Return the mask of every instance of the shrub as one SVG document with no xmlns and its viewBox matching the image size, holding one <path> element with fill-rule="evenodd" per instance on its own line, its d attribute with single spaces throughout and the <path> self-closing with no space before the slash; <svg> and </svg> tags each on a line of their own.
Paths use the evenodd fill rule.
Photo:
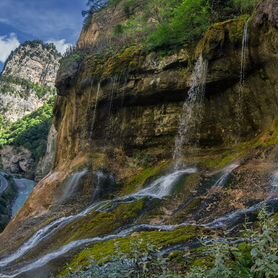
<svg viewBox="0 0 278 278">
<path fill-rule="evenodd" d="M 169 8 L 166 15 L 169 19 L 161 24 L 154 33 L 150 36 L 149 41 L 149 47 L 153 49 L 171 47 L 175 46 L 176 47 L 183 44 L 189 44 L 201 38 L 202 34 L 206 31 L 210 23 L 210 18 L 209 7 L 207 1 L 201 0 L 197 0 L 193 1 L 189 0 L 183 0 L 182 3 L 172 10 Z"/>
<path fill-rule="evenodd" d="M 253 11 L 256 6 L 259 2 L 259 0 L 232 0 L 232 4 L 235 9 L 239 9 L 241 13 L 249 13 Z"/>
</svg>

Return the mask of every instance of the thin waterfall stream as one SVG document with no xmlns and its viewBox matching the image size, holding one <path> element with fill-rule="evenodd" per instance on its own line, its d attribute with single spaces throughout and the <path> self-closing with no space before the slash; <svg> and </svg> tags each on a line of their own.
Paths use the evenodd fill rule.
<svg viewBox="0 0 278 278">
<path fill-rule="evenodd" d="M 244 26 L 242 41 L 241 58 L 240 78 L 240 88 L 242 89 L 244 85 L 245 79 L 246 64 L 247 60 L 248 50 L 249 32 L 248 30 L 249 26 L 250 19 L 249 17 Z"/>
<path fill-rule="evenodd" d="M 238 93 L 238 106 L 237 119 L 238 123 L 239 137 L 241 134 L 241 130 L 243 118 L 243 102 L 242 104 L 243 98 L 243 93 L 245 82 L 245 77 L 246 67 L 248 55 L 248 51 L 249 31 L 249 26 L 250 18 L 248 18 L 244 26 L 242 39 L 241 56 L 240 75 L 240 79 Z"/>
<path fill-rule="evenodd" d="M 190 135 L 191 128 L 194 123 L 197 119 L 198 115 L 198 104 L 202 103 L 204 95 L 208 64 L 206 60 L 201 56 L 200 56 L 195 65 L 194 70 L 192 74 L 191 81 L 191 86 L 188 92 L 188 96 L 183 105 L 178 133 L 175 142 L 175 147 L 173 157 L 175 164 L 175 169 L 179 169 L 182 167 L 183 149 L 184 144 L 188 143 Z"/>
<path fill-rule="evenodd" d="M 98 105 L 99 97 L 101 86 L 100 82 L 99 82 L 97 87 L 97 91 L 95 100 L 95 104 L 94 109 L 92 123 L 91 132 L 93 132 L 95 124 L 97 113 L 97 109 Z M 90 137 L 92 137 L 91 135 Z"/>
</svg>

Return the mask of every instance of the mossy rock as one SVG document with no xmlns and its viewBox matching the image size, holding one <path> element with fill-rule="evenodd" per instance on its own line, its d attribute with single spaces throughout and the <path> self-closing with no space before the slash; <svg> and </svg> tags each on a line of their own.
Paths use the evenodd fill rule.
<svg viewBox="0 0 278 278">
<path fill-rule="evenodd" d="M 102 77 L 105 79 L 114 76 L 122 76 L 139 68 L 141 61 L 141 53 L 142 51 L 140 46 L 132 46 L 128 48 L 127 48 L 122 52 L 109 59 L 106 63 Z"/>
<path fill-rule="evenodd" d="M 116 207 L 113 211 L 103 212 L 92 212 L 87 216 L 77 220 L 70 225 L 66 226 L 57 236 L 61 239 L 63 245 L 71 242 L 77 240 L 101 236 L 108 234 L 127 224 L 131 223 L 135 219 L 141 214 L 144 208 L 145 204 L 145 200 L 144 199 L 131 203 L 121 204 Z M 66 243 L 64 240 L 66 237 Z"/>
<path fill-rule="evenodd" d="M 223 149 L 213 150 L 209 152 L 197 163 L 199 167 L 206 168 L 212 170 L 219 170 L 224 168 L 234 162 L 245 158 L 255 150 L 259 150 L 262 152 L 267 149 L 275 147 L 278 143 L 278 128 L 276 127 L 276 123 L 268 130 L 262 133 L 254 139 L 232 146 L 229 148 Z"/>
<path fill-rule="evenodd" d="M 203 39 L 201 40 L 196 49 L 196 57 L 198 57 L 202 54 L 205 57 L 211 58 L 218 53 L 217 49 L 223 49 L 224 45 L 228 43 L 235 47 L 237 47 L 241 45 L 244 28 L 245 24 L 248 19 L 245 15 L 236 19 L 228 20 L 223 22 L 217 23 L 211 26 L 206 33 Z"/>
<path fill-rule="evenodd" d="M 100 264 L 107 263 L 113 256 L 117 255 L 116 252 L 120 250 L 123 253 L 127 254 L 132 252 L 131 248 L 137 243 L 140 242 L 140 249 L 141 247 L 143 252 L 149 244 L 160 249 L 168 247 L 175 245 L 189 242 L 197 239 L 199 235 L 205 234 L 207 230 L 194 226 L 189 226 L 185 227 L 179 228 L 173 231 L 166 232 L 159 231 L 145 232 L 135 233 L 129 237 L 120 239 L 113 240 L 101 243 L 96 244 L 92 247 L 84 250 L 74 258 L 71 262 L 60 275 L 59 277 L 66 277 L 72 273 L 74 273 L 83 270 L 94 262 Z"/>
<path fill-rule="evenodd" d="M 134 193 L 140 190 L 141 189 L 149 182 L 153 179 L 159 176 L 169 167 L 169 163 L 168 162 L 164 162 L 164 163 L 143 169 L 141 170 L 139 174 L 133 177 L 128 181 L 126 183 L 123 187 L 121 194 L 122 196 Z"/>
</svg>

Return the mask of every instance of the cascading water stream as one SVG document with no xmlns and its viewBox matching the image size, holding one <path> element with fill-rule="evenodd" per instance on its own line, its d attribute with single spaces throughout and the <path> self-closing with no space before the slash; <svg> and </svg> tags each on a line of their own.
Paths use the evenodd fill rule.
<svg viewBox="0 0 278 278">
<path fill-rule="evenodd" d="M 182 167 L 182 159 L 183 157 L 182 152 L 184 144 L 188 143 L 192 126 L 198 117 L 198 106 L 202 103 L 205 90 L 205 86 L 207 73 L 207 69 L 208 65 L 206 60 L 201 56 L 200 56 L 195 65 L 194 70 L 192 74 L 191 87 L 188 92 L 188 97 L 185 101 L 183 105 L 181 119 L 178 134 L 175 141 L 175 148 L 174 152 L 173 157 L 175 164 L 175 169 L 178 169 Z"/>
<path fill-rule="evenodd" d="M 136 193 L 126 196 L 110 200 L 101 201 L 93 204 L 78 214 L 60 218 L 46 226 L 38 231 L 28 240 L 15 252 L 8 256 L 0 260 L 0 267 L 3 267 L 13 262 L 21 257 L 40 244 L 43 240 L 48 238 L 56 232 L 67 225 L 78 219 L 86 216 L 90 213 L 94 211 L 99 211 L 107 209 L 111 204 L 116 203 L 121 203 L 128 202 L 133 199 L 138 200 L 147 197 L 155 198 L 160 199 L 165 197 L 169 195 L 177 181 L 184 175 L 196 173 L 197 169 L 195 168 L 188 168 L 183 170 L 179 170 L 159 178 L 150 184 L 147 188 L 143 189 Z M 74 179 L 77 177 L 81 178 L 85 170 L 80 172 L 79 172 L 72 176 L 76 183 L 79 183 Z M 99 183 L 101 176 L 98 172 L 97 178 Z"/>
<path fill-rule="evenodd" d="M 60 202 L 63 202 L 72 197 L 75 192 L 77 191 L 79 184 L 81 178 L 85 176 L 88 171 L 87 169 L 82 170 L 84 171 L 78 172 L 72 175 L 67 183 L 66 182 L 65 188 L 63 194 L 64 195 L 60 198 Z"/>
<path fill-rule="evenodd" d="M 7 265 L 24 255 L 31 249 L 35 247 L 44 239 L 52 235 L 57 231 L 77 218 L 85 216 L 94 210 L 98 211 L 104 209 L 110 209 L 111 204 L 118 202 L 130 202 L 133 197 L 136 200 L 148 196 L 152 198 L 162 198 L 171 194 L 172 189 L 180 177 L 187 174 L 192 174 L 198 171 L 194 168 L 189 168 L 177 171 L 161 177 L 151 183 L 147 188 L 143 189 L 136 193 L 109 201 L 102 201 L 94 204 L 78 214 L 62 218 L 57 220 L 40 230 L 26 242 L 23 246 L 10 256 L 5 258 L 0 261 L 0 268 Z M 150 230 L 171 231 L 175 229 L 189 225 L 195 225 L 191 223 L 183 223 L 178 225 L 134 225 L 117 233 L 105 236 L 79 240 L 70 243 L 57 250 L 43 256 L 35 261 L 28 264 L 13 272 L 0 277 L 16 277 L 24 273 L 44 266 L 59 257 L 79 247 L 89 244 L 125 237 L 130 235 L 135 232 Z M 262 207 L 267 206 L 273 209 L 278 209 L 278 199 L 273 199 L 269 198 L 269 199 L 244 210 L 240 210 L 219 218 L 207 224 L 203 224 L 202 226 L 213 229 L 227 229 L 244 220 L 248 216 L 252 216 L 259 211 Z M 232 164 L 224 169 L 223 173 L 216 183 L 218 186 L 222 186 L 231 172 L 239 166 L 238 164 Z M 102 177 L 99 173 L 98 180 Z"/>
<path fill-rule="evenodd" d="M 109 235 L 102 237 L 97 237 L 93 238 L 74 241 L 62 247 L 56 251 L 54 251 L 23 267 L 12 273 L 8 274 L 0 274 L 0 277 L 10 277 L 8 278 L 16 277 L 22 274 L 32 270 L 40 268 L 44 266 L 50 262 L 76 248 L 89 244 L 97 243 L 115 239 L 123 238 L 128 236 L 135 232 L 148 231 L 171 231 L 177 228 L 186 226 L 186 224 L 176 225 L 163 225 L 159 226 L 151 225 L 147 225 L 141 224 L 143 225 L 136 225 L 130 228 L 121 231 L 115 234 Z"/>
<path fill-rule="evenodd" d="M 241 62 L 240 79 L 240 84 L 241 90 L 244 85 L 245 79 L 245 75 L 247 59 L 248 51 L 248 45 L 249 35 L 248 30 L 250 19 L 249 17 L 245 24 L 243 32 L 242 42 L 241 57 Z"/>
<path fill-rule="evenodd" d="M 239 136 L 241 133 L 241 125 L 243 118 L 242 103 L 243 91 L 245 83 L 245 76 L 246 68 L 248 53 L 248 48 L 249 34 L 248 30 L 250 18 L 249 17 L 244 26 L 243 34 L 242 39 L 241 58 L 240 76 L 240 80 L 238 92 L 238 111 L 237 113 L 238 119 Z"/>
<path fill-rule="evenodd" d="M 218 179 L 217 180 L 213 186 L 216 187 L 223 187 L 226 183 L 226 182 L 230 175 L 234 170 L 240 166 L 240 164 L 234 163 L 228 166 L 223 170 L 222 170 L 220 178 Z"/>
<path fill-rule="evenodd" d="M 113 109 L 113 104 L 114 96 L 117 92 L 118 76 L 114 76 L 116 77 L 113 77 L 111 81 L 112 85 L 111 96 L 110 95 L 109 107 L 108 114 L 110 118 L 112 107 Z"/>
<path fill-rule="evenodd" d="M 167 196 L 171 194 L 172 187 L 171 185 L 175 184 L 180 177 L 185 174 L 193 174 L 197 172 L 197 168 L 186 168 L 188 169 L 180 170 L 176 171 L 170 174 L 157 179 L 147 188 L 142 190 L 139 192 L 131 196 L 148 196 L 161 199 L 162 198 Z"/>
<path fill-rule="evenodd" d="M 240 210 L 230 213 L 215 220 L 207 224 L 201 225 L 203 226 L 212 229 L 224 229 L 226 230 L 235 226 L 236 224 L 241 223 L 243 224 L 246 220 L 246 219 L 251 217 L 253 216 L 255 217 L 262 209 L 266 209 L 271 213 L 278 210 L 278 198 L 269 198 L 252 206 L 248 208 Z"/>
<path fill-rule="evenodd" d="M 99 82 L 97 87 L 97 91 L 96 96 L 95 103 L 93 116 L 91 128 L 91 132 L 93 132 L 95 124 L 97 112 L 98 103 L 99 99 L 99 97 L 101 86 L 100 82 Z"/>
<path fill-rule="evenodd" d="M 147 231 L 172 231 L 178 228 L 183 227 L 195 224 L 189 223 L 184 223 L 177 225 L 136 225 L 121 231 L 115 234 L 109 235 L 102 237 L 97 237 L 88 239 L 78 240 L 70 243 L 57 250 L 50 253 L 27 265 L 12 273 L 8 274 L 4 274 L 0 275 L 0 277 L 5 277 L 9 278 L 16 277 L 26 272 L 31 271 L 35 269 L 40 268 L 59 257 L 79 247 L 89 244 L 97 243 L 115 239 L 124 238 L 136 232 Z M 269 199 L 265 201 L 259 203 L 249 208 L 237 211 L 227 215 L 219 218 L 207 224 L 199 225 L 211 229 L 228 229 L 235 225 L 236 223 L 243 222 L 247 216 L 252 216 L 259 212 L 262 208 L 266 207 L 274 210 L 278 210 L 278 198 L 274 199 Z"/>
</svg>

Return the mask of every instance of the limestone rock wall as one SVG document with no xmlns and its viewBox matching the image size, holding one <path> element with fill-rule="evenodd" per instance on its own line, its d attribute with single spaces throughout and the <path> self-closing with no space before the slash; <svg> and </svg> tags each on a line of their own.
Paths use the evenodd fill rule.
<svg viewBox="0 0 278 278">
<path fill-rule="evenodd" d="M 11 54 L 6 63 L 2 74 L 5 76 L 11 76 L 20 78 L 35 83 L 45 86 L 54 87 L 56 76 L 59 66 L 59 61 L 61 57 L 53 45 L 45 45 L 39 42 L 28 42 L 18 47 L 18 48 Z"/>
</svg>

